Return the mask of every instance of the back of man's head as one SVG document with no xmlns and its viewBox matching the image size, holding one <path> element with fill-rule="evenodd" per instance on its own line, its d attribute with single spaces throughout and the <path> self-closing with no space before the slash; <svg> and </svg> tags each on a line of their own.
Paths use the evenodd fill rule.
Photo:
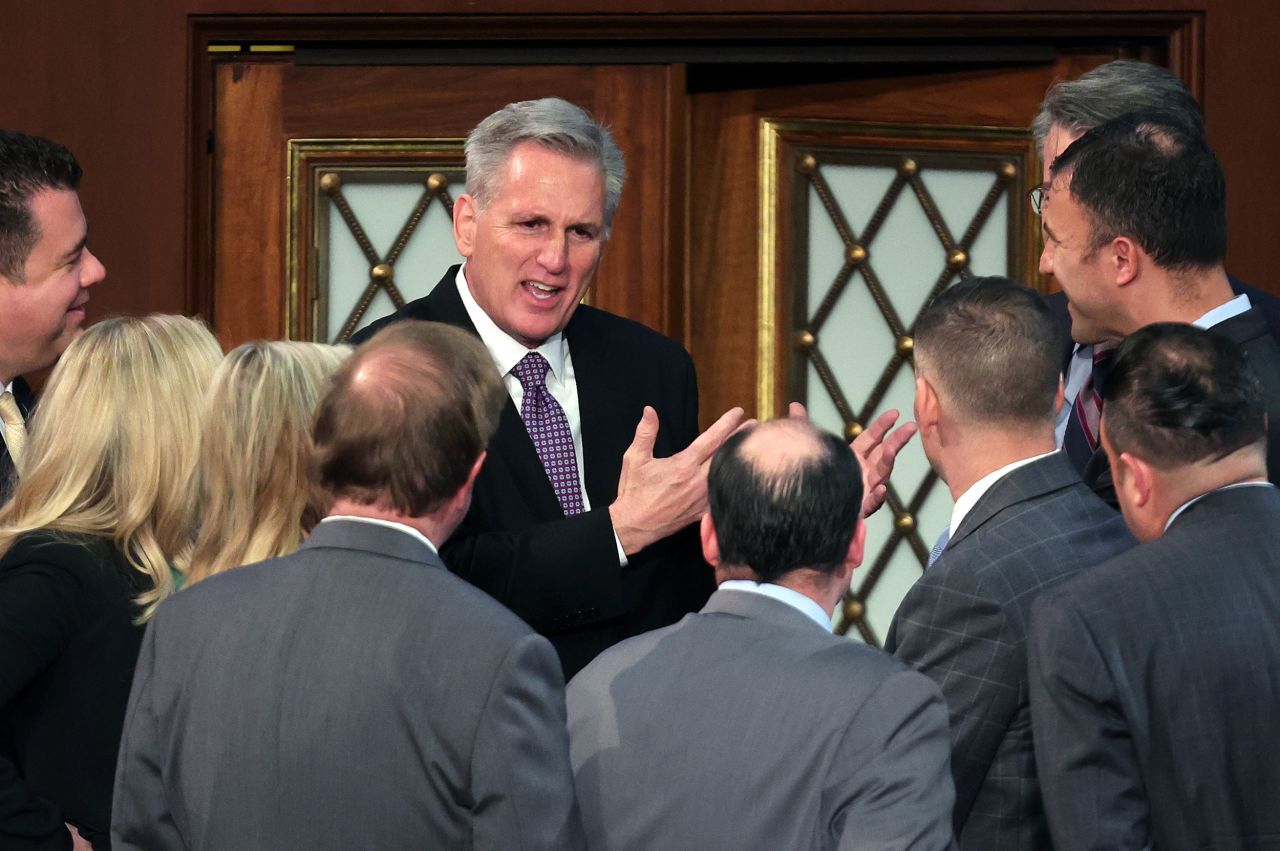
<svg viewBox="0 0 1280 851">
<path fill-rule="evenodd" d="M 1104 391 L 1103 432 L 1115 456 L 1127 451 L 1162 470 L 1218 460 L 1249 445 L 1262 446 L 1267 428 L 1263 397 L 1257 380 L 1240 349 L 1226 338 L 1182 323 L 1155 323 L 1130 334 L 1116 352 Z"/>
<path fill-rule="evenodd" d="M 718 543 L 721 565 L 752 568 L 760 582 L 774 582 L 801 568 L 836 575 L 846 558 L 859 521 L 863 480 L 853 452 L 840 439 L 801 420 L 774 420 L 736 433 L 723 444 L 712 461 L 708 481 L 710 512 Z"/>
<path fill-rule="evenodd" d="M 1199 105 L 1183 81 L 1167 69 L 1144 62 L 1132 60 L 1115 60 L 1093 69 L 1075 80 L 1057 82 L 1048 89 L 1031 127 L 1038 148 L 1043 151 L 1050 132 L 1056 126 L 1074 137 L 1128 112 L 1161 109 L 1175 114 L 1181 122 L 1203 137 L 1203 116 Z"/>
<path fill-rule="evenodd" d="M 1060 330 L 1045 302 L 1029 288 L 1000 277 L 975 277 L 958 282 L 937 296 L 918 317 L 913 333 L 913 355 L 917 373 L 935 387 L 951 408 L 950 418 L 975 424 L 1014 428 L 1051 423 L 1055 416 L 1062 346 Z"/>
<path fill-rule="evenodd" d="M 1090 253 L 1120 237 L 1132 239 L 1159 267 L 1176 272 L 1213 268 L 1224 262 L 1227 244 L 1225 180 L 1219 162 L 1200 134 L 1173 113 L 1156 111 L 1128 113 L 1096 127 L 1071 144 L 1054 163 L 1051 170 L 1053 186 L 1064 183 L 1091 223 Z"/>
<path fill-rule="evenodd" d="M 14 282 L 23 282 L 27 257 L 40 236 L 29 206 L 31 197 L 42 190 L 49 189 L 74 191 L 78 188 L 82 171 L 72 154 L 63 146 L 44 138 L 12 130 L 0 130 L 0 274 Z"/>
<path fill-rule="evenodd" d="M 412 518 L 428 515 L 460 491 L 495 431 L 507 395 L 490 356 L 477 338 L 458 329 L 433 322 L 406 321 L 389 325 L 360 347 L 334 376 L 332 388 L 320 404 L 314 428 L 316 484 L 329 496 L 382 507 Z"/>
</svg>

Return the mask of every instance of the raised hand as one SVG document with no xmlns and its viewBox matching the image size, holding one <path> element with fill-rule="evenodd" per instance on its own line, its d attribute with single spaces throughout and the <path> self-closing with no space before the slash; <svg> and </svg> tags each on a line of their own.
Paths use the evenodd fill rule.
<svg viewBox="0 0 1280 851">
<path fill-rule="evenodd" d="M 869 516 L 882 506 L 887 496 L 887 485 L 898 454 L 917 431 L 915 422 L 907 422 L 890 432 L 900 415 L 898 410 L 890 409 L 881 414 L 854 439 L 850 445 L 861 467 L 864 489 L 862 512 L 864 517 Z M 789 406 L 789 417 L 807 419 L 807 413 L 802 403 L 792 402 Z"/>
<path fill-rule="evenodd" d="M 724 440 L 744 424 L 744 410 L 736 407 L 728 411 L 682 451 L 668 458 L 654 458 L 653 449 L 659 426 L 657 414 L 653 408 L 645 406 L 632 443 L 624 455 L 616 499 L 609 509 L 615 531 L 626 555 L 632 555 L 652 543 L 699 519 L 707 509 L 707 475 L 711 459 Z"/>
</svg>

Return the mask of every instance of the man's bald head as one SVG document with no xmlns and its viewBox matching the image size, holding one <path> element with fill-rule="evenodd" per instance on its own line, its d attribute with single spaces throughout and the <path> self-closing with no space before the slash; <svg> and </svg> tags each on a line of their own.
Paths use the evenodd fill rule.
<svg viewBox="0 0 1280 851">
<path fill-rule="evenodd" d="M 320 405 L 314 429 L 316 483 L 332 496 L 346 498 L 360 504 L 383 506 L 412 517 L 429 513 L 459 491 L 495 431 L 506 394 L 491 358 L 478 339 L 458 329 L 437 323 L 409 321 L 389 325 L 360 347 L 334 377 L 332 388 Z"/>
<path fill-rule="evenodd" d="M 761 582 L 772 582 L 800 568 L 835 574 L 844 562 L 857 527 L 862 499 L 862 477 L 852 451 L 838 438 L 801 420 L 786 419 L 768 422 L 739 432 L 728 439 L 713 459 L 708 480 L 710 511 L 719 545 L 720 561 L 724 564 L 752 568 Z"/>
</svg>

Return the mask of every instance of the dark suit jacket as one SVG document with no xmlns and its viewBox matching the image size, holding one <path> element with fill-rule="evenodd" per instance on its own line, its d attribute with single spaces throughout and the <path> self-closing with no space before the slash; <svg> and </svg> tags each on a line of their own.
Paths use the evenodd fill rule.
<svg viewBox="0 0 1280 851">
<path fill-rule="evenodd" d="M 138 613 L 132 599 L 147 584 L 144 576 L 126 564 L 120 553 L 105 539 L 86 536 L 54 536 L 39 531 L 22 537 L 0 560 L 0 849 L 71 849 L 71 839 L 63 822 L 71 822 L 99 849 L 106 849 L 116 755 L 131 681 L 143 631 L 132 622 Z"/>
<path fill-rule="evenodd" d="M 710 569 L 701 558 L 696 529 L 692 526 L 629 558 L 627 567 L 620 567 L 608 506 L 614 502 L 623 454 L 630 444 L 645 405 L 654 406 L 661 420 L 654 455 L 666 457 L 685 448 L 698 434 L 696 377 L 689 355 L 676 343 L 639 324 L 584 305 L 578 307 L 565 331 L 575 370 L 582 427 L 583 467 L 591 511 L 565 518 L 515 405 L 508 399 L 475 488 L 471 510 L 441 553 L 449 569 L 492 595 L 552 641 L 569 678 L 605 648 L 625 638 L 674 622 L 703 604 L 714 587 Z M 356 335 L 359 342 L 390 322 L 408 319 L 439 321 L 476 333 L 456 288 L 454 266 L 429 294 Z"/>
<path fill-rule="evenodd" d="M 0 504 L 4 503 L 11 494 L 15 484 L 14 467 L 12 459 L 8 452 L 7 446 L 0 439 Z M 26 382 L 20 377 L 13 380 L 13 394 L 25 419 L 29 417 L 35 405 L 35 398 Z"/>
<path fill-rule="evenodd" d="M 1280 344 L 1280 298 L 1252 287 L 1233 277 L 1228 277 L 1234 294 L 1247 294 L 1253 306 L 1250 311 L 1220 323 L 1211 329 L 1241 346 L 1261 383 L 1269 418 L 1268 441 L 1268 474 L 1271 481 L 1280 485 Z M 1083 481 L 1108 504 L 1118 508 L 1108 460 L 1100 447 L 1081 473 Z M 1047 297 L 1051 308 L 1066 332 L 1065 347 L 1062 356 L 1064 374 L 1070 363 L 1074 347 L 1070 334 L 1070 319 L 1065 296 L 1060 292 Z"/>
<path fill-rule="evenodd" d="M 1033 606 L 1029 646 L 1031 702 L 1037 762 L 1055 847 L 1063 851 L 1088 848 L 1231 849 L 1274 848 L 1280 835 L 1280 532 L 1280 491 L 1251 487 L 1215 492 L 1189 507 L 1160 539 L 1135 548 L 1044 593 Z"/>
<path fill-rule="evenodd" d="M 954 820 L 961 847 L 971 850 L 1048 848 L 1047 830 L 1036 781 L 1026 679 L 1027 612 L 1038 593 L 1078 571 L 1107 559 L 1135 544 L 1122 519 L 1085 488 L 1061 451 L 1010 472 L 991 487 L 965 517 L 939 559 L 908 592 L 896 615 L 885 645 L 894 655 L 932 677 L 940 686 L 951 713 L 952 762 L 957 798 Z"/>
<path fill-rule="evenodd" d="M 689 615 L 676 625 L 632 639 L 606 651 L 571 682 L 567 693 L 571 755 L 589 848 L 616 851 L 663 849 L 747 849 L 799 851 L 825 849 L 941 849 L 951 847 L 950 811 L 954 798 L 948 767 L 947 713 L 935 685 L 880 651 L 834 635 L 783 602 L 745 591 L 719 590 L 700 613 Z"/>
<path fill-rule="evenodd" d="M 493 600 L 450 574 L 428 547 L 405 532 L 361 522 L 340 520 L 320 524 L 296 553 L 205 579 L 163 604 L 147 629 L 121 742 L 112 821 L 113 848 L 124 849 L 342 849 L 574 849 L 582 847 L 568 756 L 561 672 L 549 643 Z"/>
</svg>

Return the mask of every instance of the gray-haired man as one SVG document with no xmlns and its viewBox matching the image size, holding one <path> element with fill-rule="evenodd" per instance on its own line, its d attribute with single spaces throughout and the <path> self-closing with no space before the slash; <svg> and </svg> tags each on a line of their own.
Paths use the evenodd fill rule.
<svg viewBox="0 0 1280 851">
<path fill-rule="evenodd" d="M 742 422 L 742 409 L 732 409 L 699 436 L 696 377 L 690 356 L 679 344 L 639 324 L 578 303 L 591 285 L 607 241 L 625 176 L 622 153 L 608 132 L 581 108 L 557 97 L 510 104 L 482 121 L 466 140 L 467 190 L 454 204 L 454 238 L 465 264 L 448 270 L 432 292 L 372 326 L 368 334 L 397 319 L 428 319 L 454 324 L 479 335 L 492 356 L 511 395 L 476 487 L 473 507 L 443 555 L 449 568 L 497 598 L 554 642 L 568 677 L 619 640 L 668 624 L 701 607 L 712 590 L 712 574 L 700 557 L 695 522 L 706 508 L 706 468 L 715 449 Z M 887 475 L 897 441 L 879 442 L 888 426 L 880 422 L 854 451 L 877 454 L 867 470 Z M 872 499 L 884 497 L 871 481 Z"/>
</svg>

